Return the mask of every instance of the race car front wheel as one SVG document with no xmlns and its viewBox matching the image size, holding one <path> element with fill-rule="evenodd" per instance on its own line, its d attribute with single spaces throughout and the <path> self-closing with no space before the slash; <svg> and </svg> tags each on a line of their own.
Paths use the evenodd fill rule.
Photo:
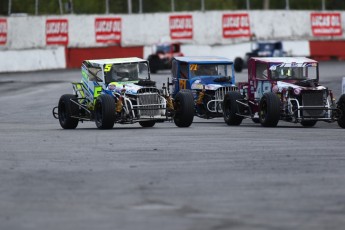
<svg viewBox="0 0 345 230">
<path fill-rule="evenodd" d="M 238 100 L 242 99 L 241 93 L 233 91 L 228 93 L 227 93 L 224 98 L 223 105 L 223 115 L 225 123 L 230 126 L 236 126 L 241 124 L 243 119 L 244 118 L 238 115 L 240 113 L 239 108 L 237 101 Z"/>
<path fill-rule="evenodd" d="M 176 94 L 175 99 L 175 104 L 174 102 L 175 110 L 174 122 L 176 126 L 181 127 L 188 127 L 192 124 L 194 116 L 194 108 L 195 108 L 194 104 L 194 100 L 192 92 L 189 90 L 181 90 Z"/>
<path fill-rule="evenodd" d="M 341 114 L 337 122 L 338 122 L 338 124 L 341 128 L 345 128 L 345 94 L 341 95 L 337 104 L 337 108 L 341 111 Z"/>
<path fill-rule="evenodd" d="M 280 100 L 278 96 L 274 93 L 270 92 L 264 94 L 260 101 L 259 108 L 259 117 L 261 125 L 265 127 L 276 127 L 279 121 L 280 117 Z"/>
<path fill-rule="evenodd" d="M 101 94 L 97 99 L 95 105 L 95 120 L 96 126 L 100 129 L 109 129 L 113 128 L 115 121 L 115 102 L 114 98 L 110 95 L 106 94 Z"/>
<path fill-rule="evenodd" d="M 77 97 L 74 95 L 69 94 L 65 94 L 60 97 L 58 107 L 58 114 L 59 122 L 62 128 L 65 129 L 75 129 L 78 125 L 79 119 L 75 118 L 71 116 L 77 116 L 78 114 L 79 108 L 77 104 L 72 101 L 77 101 Z"/>
</svg>

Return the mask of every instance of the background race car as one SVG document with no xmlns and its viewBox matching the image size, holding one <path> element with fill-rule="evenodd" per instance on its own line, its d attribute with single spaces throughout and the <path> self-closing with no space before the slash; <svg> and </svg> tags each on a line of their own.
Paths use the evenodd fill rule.
<svg viewBox="0 0 345 230">
<path fill-rule="evenodd" d="M 53 109 L 53 116 L 58 119 L 62 128 L 67 129 L 73 129 L 77 127 L 79 121 L 95 121 L 97 127 L 101 129 L 112 129 L 115 123 L 130 124 L 137 122 L 143 127 L 152 127 L 158 122 L 173 120 L 178 127 L 189 127 L 193 120 L 193 95 L 189 92 L 181 92 L 171 97 L 169 90 L 164 86 L 162 90 L 156 89 L 156 83 L 150 79 L 150 73 L 147 61 L 139 58 L 120 58 L 114 59 L 87 60 L 82 63 L 82 78 L 81 82 L 72 82 L 74 94 L 66 94 L 61 96 L 58 106 Z"/>
<path fill-rule="evenodd" d="M 184 56 L 182 52 L 181 53 L 180 43 L 168 42 L 164 42 L 166 43 L 160 43 L 155 45 L 153 48 L 152 54 L 149 55 L 147 59 L 148 60 L 150 65 L 150 69 L 152 73 L 155 73 L 160 70 L 171 69 L 171 62 L 173 57 L 182 56 Z"/>
<path fill-rule="evenodd" d="M 247 66 L 248 60 L 252 57 L 282 57 L 287 56 L 287 54 L 283 49 L 283 43 L 280 41 L 256 41 L 251 43 L 251 51 L 246 53 L 243 57 L 236 57 L 234 61 L 234 68 L 236 72 L 242 72 L 243 69 L 248 67 Z"/>
<path fill-rule="evenodd" d="M 224 97 L 225 94 L 236 89 L 235 84 L 235 78 L 232 61 L 226 58 L 220 57 L 213 57 L 202 56 L 198 57 L 175 57 L 172 61 L 173 95 L 176 95 L 187 90 L 193 92 L 195 108 L 195 115 L 199 117 L 208 119 L 223 116 L 222 106 Z"/>
</svg>

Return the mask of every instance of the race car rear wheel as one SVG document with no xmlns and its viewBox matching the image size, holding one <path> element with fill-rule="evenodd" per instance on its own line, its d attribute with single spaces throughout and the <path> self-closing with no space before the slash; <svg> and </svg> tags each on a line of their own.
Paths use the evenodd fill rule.
<svg viewBox="0 0 345 230">
<path fill-rule="evenodd" d="M 274 93 L 270 92 L 264 94 L 260 101 L 259 108 L 259 117 L 261 125 L 265 127 L 273 127 L 277 126 L 278 123 L 280 118 L 280 100 L 278 96 Z"/>
<path fill-rule="evenodd" d="M 337 122 L 338 124 L 341 128 L 345 128 L 345 94 L 341 95 L 339 99 L 337 104 L 337 108 L 341 111 L 341 113 L 340 117 L 339 117 Z"/>
<path fill-rule="evenodd" d="M 314 125 L 318 122 L 315 120 L 308 120 L 306 121 L 301 121 L 301 125 L 304 127 L 311 127 L 316 126 Z"/>
<path fill-rule="evenodd" d="M 161 59 L 160 61 L 159 56 L 155 55 L 150 55 L 148 58 L 150 70 L 151 73 L 155 73 L 160 69 L 161 63 Z"/>
<path fill-rule="evenodd" d="M 237 72 L 242 72 L 243 67 L 244 63 L 243 59 L 239 57 L 237 57 L 236 59 L 235 57 L 234 64 L 234 70 Z"/>
<path fill-rule="evenodd" d="M 223 115 L 225 123 L 230 126 L 236 126 L 241 124 L 243 119 L 244 118 L 238 115 L 240 112 L 239 108 L 239 104 L 236 101 L 242 99 L 241 93 L 233 91 L 230 92 L 229 92 L 225 95 L 223 103 Z"/>
<path fill-rule="evenodd" d="M 153 127 L 154 126 L 156 122 L 154 121 L 139 121 L 139 124 L 143 127 Z"/>
<path fill-rule="evenodd" d="M 78 125 L 79 120 L 76 118 L 70 117 L 73 116 L 77 116 L 79 111 L 79 109 L 78 105 L 72 102 L 72 100 L 77 101 L 77 99 L 76 95 L 67 94 L 60 96 L 58 107 L 58 114 L 59 122 L 62 128 L 65 129 L 75 129 Z"/>
<path fill-rule="evenodd" d="M 100 129 L 109 129 L 113 128 L 115 121 L 115 102 L 114 98 L 110 95 L 106 94 L 101 94 L 97 99 L 95 105 L 95 120 L 96 126 Z"/>
<path fill-rule="evenodd" d="M 174 102 L 175 110 L 174 123 L 179 127 L 188 127 L 192 124 L 194 116 L 194 100 L 192 92 L 189 90 L 181 90 L 176 94 L 175 99 L 175 104 Z"/>
</svg>

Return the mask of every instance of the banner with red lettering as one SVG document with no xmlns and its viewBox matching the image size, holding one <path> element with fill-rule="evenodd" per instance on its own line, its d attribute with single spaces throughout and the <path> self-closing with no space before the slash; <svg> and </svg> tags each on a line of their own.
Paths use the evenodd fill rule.
<svg viewBox="0 0 345 230">
<path fill-rule="evenodd" d="M 229 38 L 246 37 L 250 37 L 251 35 L 249 18 L 249 14 L 247 13 L 237 13 L 233 14 L 223 14 L 222 18 L 222 22 L 223 38 Z"/>
<path fill-rule="evenodd" d="M 192 15 L 171 15 L 169 18 L 170 35 L 171 39 L 193 39 L 193 20 Z"/>
<path fill-rule="evenodd" d="M 1 19 L 0 17 L 0 45 L 5 45 L 7 41 L 7 19 Z"/>
<path fill-rule="evenodd" d="M 121 18 L 96 18 L 95 21 L 95 32 L 96 42 L 99 43 L 108 43 L 121 44 L 121 33 L 122 29 L 121 24 Z"/>
<path fill-rule="evenodd" d="M 340 36 L 342 35 L 341 14 L 339 13 L 311 13 L 311 27 L 313 36 Z"/>
<path fill-rule="evenodd" d="M 46 44 L 49 45 L 63 45 L 67 46 L 68 44 L 68 20 L 66 19 L 47 19 L 46 22 Z"/>
</svg>

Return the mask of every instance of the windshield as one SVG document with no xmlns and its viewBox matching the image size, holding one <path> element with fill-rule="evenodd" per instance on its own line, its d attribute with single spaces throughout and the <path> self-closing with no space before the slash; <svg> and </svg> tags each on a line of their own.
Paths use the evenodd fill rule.
<svg viewBox="0 0 345 230">
<path fill-rule="evenodd" d="M 272 65 L 270 68 L 272 79 L 287 80 L 285 79 L 292 80 L 299 80 L 314 79 L 318 79 L 317 63 L 306 63 L 300 64 L 288 63 L 284 63 L 282 64 L 276 65 Z"/>
<path fill-rule="evenodd" d="M 170 46 L 168 45 L 158 45 L 156 48 L 156 52 L 169 53 L 170 51 Z"/>
<path fill-rule="evenodd" d="M 258 49 L 262 51 L 270 51 L 274 50 L 274 44 L 268 43 L 264 44 L 266 43 L 259 43 L 258 45 Z"/>
<path fill-rule="evenodd" d="M 104 70 L 106 81 L 107 83 L 111 82 L 132 81 L 137 81 L 141 79 L 148 79 L 148 66 L 146 62 L 142 62 L 144 63 L 131 63 L 111 64 L 107 64 L 104 66 Z"/>
<path fill-rule="evenodd" d="M 210 76 L 227 77 L 231 77 L 232 73 L 232 70 L 231 65 L 221 64 L 190 64 L 190 68 L 189 66 L 190 71 L 191 75 L 190 73 L 191 78 L 198 76 Z"/>
</svg>

